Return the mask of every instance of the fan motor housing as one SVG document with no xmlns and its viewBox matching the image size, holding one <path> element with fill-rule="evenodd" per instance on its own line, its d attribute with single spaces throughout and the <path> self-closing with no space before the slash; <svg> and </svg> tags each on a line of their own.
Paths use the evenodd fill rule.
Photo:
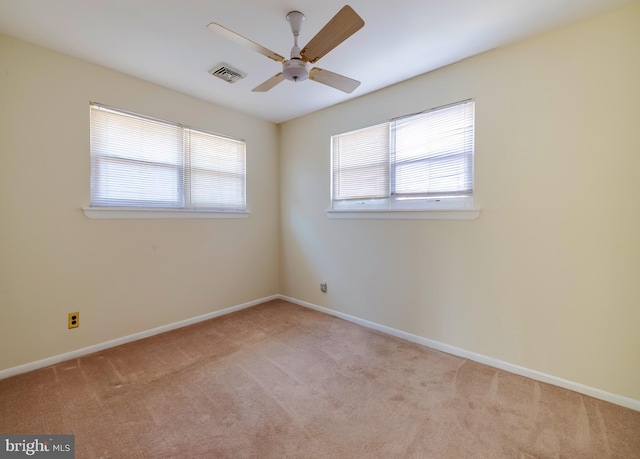
<svg viewBox="0 0 640 459">
<path fill-rule="evenodd" d="M 285 79 L 296 82 L 306 80 L 308 77 L 308 71 L 306 62 L 298 58 L 293 58 L 288 60 L 283 63 L 283 74 Z"/>
</svg>

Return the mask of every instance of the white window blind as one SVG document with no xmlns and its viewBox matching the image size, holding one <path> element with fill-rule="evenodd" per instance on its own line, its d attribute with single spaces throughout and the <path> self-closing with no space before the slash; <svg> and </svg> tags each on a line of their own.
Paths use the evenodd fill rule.
<svg viewBox="0 0 640 459">
<path fill-rule="evenodd" d="M 352 210 L 441 208 L 446 207 L 471 207 L 473 194 L 474 112 L 473 100 L 459 103 L 396 119 L 376 126 L 332 136 L 332 208 Z"/>
<path fill-rule="evenodd" d="M 381 198 L 387 196 L 389 192 L 389 129 L 388 122 L 345 134 L 333 137 L 333 147 L 334 156 L 333 160 L 334 176 L 333 190 L 334 200 Z"/>
<path fill-rule="evenodd" d="M 246 176 L 244 141 L 216 135 L 166 121 L 151 118 L 92 103 L 91 108 L 91 207 L 122 207 L 225 210 L 235 211 L 246 210 L 245 180 Z"/>
</svg>

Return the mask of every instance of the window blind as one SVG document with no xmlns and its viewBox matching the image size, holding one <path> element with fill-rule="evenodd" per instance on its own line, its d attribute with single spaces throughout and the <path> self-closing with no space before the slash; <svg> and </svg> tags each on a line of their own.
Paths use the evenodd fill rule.
<svg viewBox="0 0 640 459">
<path fill-rule="evenodd" d="M 473 100 L 458 103 L 395 119 L 386 123 L 332 136 L 332 209 L 369 209 L 418 208 L 446 201 L 450 204 L 455 199 L 469 201 L 473 194 L 474 106 Z"/>
<path fill-rule="evenodd" d="M 91 207 L 138 207 L 187 209 L 246 210 L 245 182 L 245 145 L 243 141 L 213 134 L 165 121 L 151 118 L 92 103 L 91 108 Z"/>
<path fill-rule="evenodd" d="M 399 197 L 421 197 L 470 196 L 473 191 L 473 102 L 462 103 L 395 120 L 391 124 L 395 139 L 395 144 L 393 161 L 395 165 L 392 193 Z"/>
<path fill-rule="evenodd" d="M 245 145 L 243 141 L 218 136 L 188 128 L 188 140 L 190 164 L 190 198 L 191 206 L 196 208 L 245 209 Z"/>
<path fill-rule="evenodd" d="M 378 198 L 387 196 L 389 192 L 389 123 L 385 123 L 333 137 L 333 193 L 334 199 L 342 200 L 347 199 L 357 199 Z"/>
</svg>

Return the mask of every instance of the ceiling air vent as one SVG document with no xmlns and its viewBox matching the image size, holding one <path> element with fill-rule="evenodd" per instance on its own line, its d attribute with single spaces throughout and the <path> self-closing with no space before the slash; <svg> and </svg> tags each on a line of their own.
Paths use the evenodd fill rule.
<svg viewBox="0 0 640 459">
<path fill-rule="evenodd" d="M 225 63 L 220 63 L 209 71 L 210 74 L 223 80 L 229 83 L 234 83 L 243 78 L 246 77 L 246 73 L 234 68 L 229 65 Z"/>
</svg>

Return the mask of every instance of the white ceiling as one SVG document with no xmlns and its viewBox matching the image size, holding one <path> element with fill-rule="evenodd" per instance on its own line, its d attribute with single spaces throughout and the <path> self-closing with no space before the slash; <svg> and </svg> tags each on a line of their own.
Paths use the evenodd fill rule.
<svg viewBox="0 0 640 459">
<path fill-rule="evenodd" d="M 293 41 L 286 14 L 297 9 L 306 15 L 300 38 L 300 46 L 304 45 L 340 10 L 346 0 L 307 1 L 303 0 L 76 0 L 0 0 L 0 32 L 132 75 L 193 96 L 274 122 L 282 122 L 365 94 L 497 47 L 503 46 L 566 24 L 632 4 L 635 0 L 352 0 L 348 3 L 366 21 L 363 28 L 319 61 L 316 65 L 361 81 L 362 85 L 349 95 L 313 81 L 296 83 L 284 81 L 267 93 L 257 93 L 250 90 L 280 71 L 280 64 L 205 29 L 208 22 L 217 22 L 254 41 L 288 58 Z M 234 85 L 208 75 L 208 71 L 222 61 L 249 74 Z"/>
</svg>

